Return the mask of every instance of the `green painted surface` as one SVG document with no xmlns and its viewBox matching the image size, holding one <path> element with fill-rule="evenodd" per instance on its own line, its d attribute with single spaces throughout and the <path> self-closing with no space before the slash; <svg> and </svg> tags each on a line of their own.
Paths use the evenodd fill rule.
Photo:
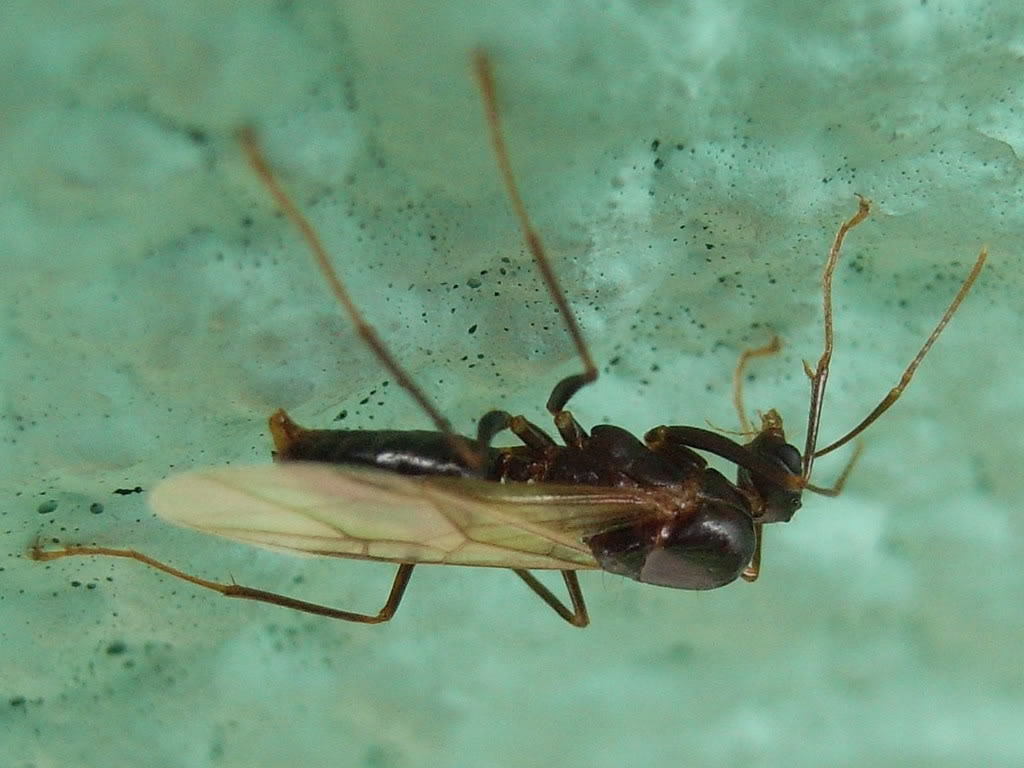
<svg viewBox="0 0 1024 768">
<path fill-rule="evenodd" d="M 1017 766 L 1024 763 L 1024 627 L 1021 292 L 1024 13 L 1017 2 L 687 4 L 455 3 L 426 12 L 413 3 L 90 3 L 7 7 L 0 28 L 4 173 L 0 178 L 2 304 L 0 454 L 0 764 L 14 766 L 606 766 L 670 764 L 769 766 Z M 582 575 L 594 624 L 583 633 L 565 626 L 508 573 L 423 568 L 392 625 L 364 628 L 222 599 L 124 561 L 64 560 L 43 567 L 23 557 L 34 536 L 134 547 L 199 573 L 356 609 L 376 609 L 391 576 L 387 566 L 276 555 L 169 527 L 149 514 L 143 494 L 116 494 L 195 465 L 269 460 L 265 418 L 281 405 L 306 424 L 421 428 L 426 422 L 356 341 L 294 234 L 274 213 L 231 139 L 238 125 L 255 124 L 277 169 L 321 232 L 372 322 L 460 429 L 495 405 L 541 420 L 549 386 L 579 365 L 517 236 L 489 151 L 467 56 L 478 45 L 492 52 L 514 168 L 603 372 L 601 381 L 572 403 L 584 425 L 607 420 L 637 430 L 668 422 L 736 428 L 728 383 L 738 352 L 780 333 L 784 353 L 755 367 L 748 407 L 779 408 L 799 442 L 808 394 L 800 362 L 820 354 L 819 272 L 834 230 L 863 194 L 876 201 L 876 215 L 852 234 L 836 283 L 838 343 L 823 431 L 826 440 L 856 422 L 899 377 L 984 242 L 992 263 L 900 404 L 867 437 L 865 457 L 842 498 L 810 498 L 792 523 L 769 530 L 763 580 L 702 594 L 657 589 L 598 574 Z M 823 484 L 843 465 L 840 456 L 819 463 Z"/>
</svg>

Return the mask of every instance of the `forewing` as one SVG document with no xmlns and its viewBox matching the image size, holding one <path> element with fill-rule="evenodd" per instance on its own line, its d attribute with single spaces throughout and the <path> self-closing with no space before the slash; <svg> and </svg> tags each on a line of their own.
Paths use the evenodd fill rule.
<svg viewBox="0 0 1024 768">
<path fill-rule="evenodd" d="M 171 522 L 244 542 L 287 551 L 399 562 L 551 569 L 581 569 L 598 567 L 583 537 L 659 512 L 654 504 L 635 491 L 607 488 L 492 482 L 460 478 L 398 475 L 368 468 L 300 462 L 209 468 L 172 476 L 158 485 L 149 497 L 155 513 Z"/>
</svg>

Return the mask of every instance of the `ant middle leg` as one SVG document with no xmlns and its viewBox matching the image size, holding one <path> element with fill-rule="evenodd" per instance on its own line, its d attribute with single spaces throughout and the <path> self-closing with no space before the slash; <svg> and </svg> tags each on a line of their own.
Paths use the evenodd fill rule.
<svg viewBox="0 0 1024 768">
<path fill-rule="evenodd" d="M 552 267 L 540 238 L 532 224 L 515 180 L 502 131 L 497 102 L 496 89 L 490 60 L 485 51 L 477 50 L 473 53 L 473 65 L 483 101 L 492 146 L 504 185 L 527 246 L 570 335 L 584 368 L 583 372 L 566 377 L 558 382 L 553 389 L 546 406 L 550 413 L 556 416 L 563 411 L 568 402 L 580 389 L 598 378 L 598 371 L 578 323 Z"/>
<path fill-rule="evenodd" d="M 536 594 L 564 620 L 575 627 L 582 628 L 588 626 L 590 620 L 580 586 L 575 572 L 567 570 L 561 571 L 565 585 L 568 591 L 572 608 L 570 609 L 530 572 L 522 569 L 513 569 L 514 573 L 522 579 L 532 591 Z"/>
<path fill-rule="evenodd" d="M 507 429 L 521 439 L 526 446 L 538 451 L 545 451 L 557 444 L 545 431 L 522 416 L 512 416 L 507 411 L 493 410 L 484 415 L 478 424 L 477 439 L 478 451 L 486 450 L 495 436 L 502 431 Z M 565 444 L 571 447 L 582 448 L 588 436 L 581 426 L 568 411 L 563 410 L 555 415 L 555 423 Z"/>
<path fill-rule="evenodd" d="M 761 523 L 754 523 L 755 541 L 755 547 L 753 555 L 750 562 L 740 575 L 743 580 L 749 583 L 756 581 L 759 577 L 761 567 L 763 534 L 765 526 Z"/>
<path fill-rule="evenodd" d="M 480 450 L 486 449 L 495 435 L 506 429 L 510 430 L 529 447 L 536 450 L 543 450 L 557 445 L 545 431 L 522 416 L 513 416 L 503 411 L 489 411 L 481 420 L 478 425 L 477 443 Z M 561 410 L 554 415 L 555 425 L 566 446 L 582 449 L 589 436 L 568 410 Z"/>
<path fill-rule="evenodd" d="M 855 444 L 854 450 L 840 474 L 832 486 L 827 487 L 819 486 L 809 483 L 805 486 L 806 490 L 822 495 L 830 497 L 836 497 L 841 493 L 853 469 L 857 463 L 863 451 L 863 442 L 858 440 Z"/>
</svg>

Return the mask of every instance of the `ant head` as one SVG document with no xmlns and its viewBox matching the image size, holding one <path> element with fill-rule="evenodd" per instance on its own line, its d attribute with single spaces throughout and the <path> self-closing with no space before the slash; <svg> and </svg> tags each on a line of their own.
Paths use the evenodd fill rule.
<svg viewBox="0 0 1024 768">
<path fill-rule="evenodd" d="M 756 493 L 762 501 L 760 512 L 754 519 L 759 523 L 788 522 L 801 505 L 802 490 L 806 484 L 802 477 L 802 458 L 798 449 L 786 442 L 781 416 L 773 409 L 761 415 L 762 423 L 761 430 L 745 447 L 778 470 L 778 474 L 768 475 L 739 467 L 737 483 L 741 488 Z"/>
</svg>

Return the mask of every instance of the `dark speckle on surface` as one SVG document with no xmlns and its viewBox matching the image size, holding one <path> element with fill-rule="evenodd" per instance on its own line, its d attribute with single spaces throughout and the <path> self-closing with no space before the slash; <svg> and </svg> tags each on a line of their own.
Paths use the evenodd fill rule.
<svg viewBox="0 0 1024 768">
<path fill-rule="evenodd" d="M 107 645 L 105 652 L 109 655 L 121 655 L 127 652 L 127 645 L 122 641 L 113 641 Z"/>
<path fill-rule="evenodd" d="M 428 15 L 384 3 L 137 3 L 107 19 L 101 0 L 24 5 L 6 37 L 5 148 L 2 358 L 6 387 L 10 486 L 25 494 L 0 507 L 0 619 L 3 766 L 112 766 L 418 766 L 833 765 L 1024 766 L 1024 742 L 1014 730 L 1022 707 L 1020 501 L 1020 320 L 1022 95 L 1019 0 L 918 4 L 886 2 L 745 4 L 740 24 L 728 3 L 608 3 L 577 25 L 518 1 L 432 5 Z M 281 406 L 307 427 L 433 428 L 398 384 L 357 405 L 385 375 L 329 294 L 303 242 L 247 168 L 231 131 L 249 122 L 371 324 L 451 424 L 468 435 L 489 407 L 523 415 L 557 437 L 543 405 L 554 383 L 580 365 L 525 245 L 492 158 L 467 54 L 477 44 L 492 50 L 506 139 L 522 196 L 603 375 L 570 404 L 585 429 L 605 420 L 639 434 L 660 423 L 738 430 L 730 383 L 739 353 L 781 335 L 782 352 L 750 363 L 746 411 L 781 410 L 791 439 L 802 446 L 809 389 L 800 364 L 821 354 L 821 267 L 837 225 L 856 208 L 855 190 L 875 198 L 878 212 L 851 234 L 835 286 L 837 342 L 822 439 L 854 425 L 897 380 L 982 243 L 991 245 L 991 263 L 899 405 L 867 435 L 865 455 L 839 499 L 811 496 L 793 523 L 767 532 L 763 578 L 701 595 L 647 586 L 598 572 L 579 575 L 594 624 L 584 632 L 568 627 L 508 572 L 419 566 L 394 623 L 358 626 L 217 595 L 122 558 L 81 557 L 36 564 L 24 552 L 38 538 L 137 550 L 201 578 L 243 584 L 362 613 L 380 609 L 394 569 L 389 565 L 271 552 L 177 528 L 152 515 L 141 492 L 173 469 L 269 463 L 266 415 Z M 850 451 L 822 457 L 815 483 L 831 484 Z M 169 122 L 203 130 L 203 146 L 161 128 Z"/>
</svg>

